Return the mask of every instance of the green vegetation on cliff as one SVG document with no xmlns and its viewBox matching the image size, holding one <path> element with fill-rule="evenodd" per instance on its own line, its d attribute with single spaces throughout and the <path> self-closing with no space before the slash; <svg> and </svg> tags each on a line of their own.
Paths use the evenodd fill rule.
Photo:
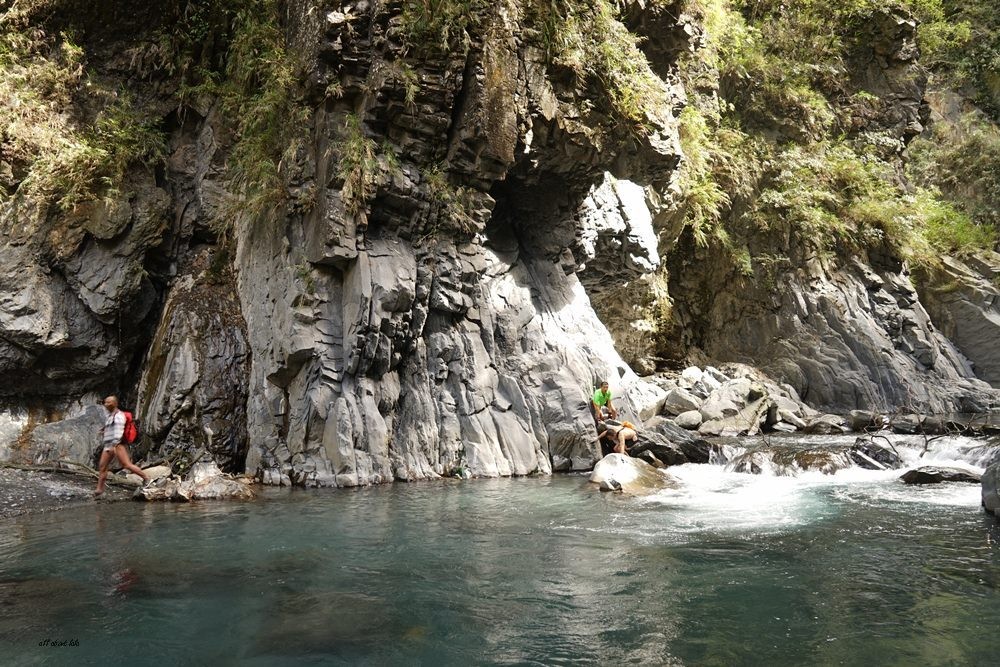
<svg viewBox="0 0 1000 667">
<path fill-rule="evenodd" d="M 976 150 L 988 155 L 996 145 L 994 128 L 983 126 L 956 146 L 950 137 L 930 140 L 936 148 L 925 148 L 918 179 L 903 176 L 906 144 L 919 121 L 923 70 L 917 63 L 918 45 L 941 70 L 949 67 L 947 57 L 968 41 L 969 25 L 948 12 L 942 0 L 899 0 L 889 3 L 864 0 L 836 3 L 801 0 L 780 3 L 767 0 L 689 0 L 686 9 L 702 19 L 706 46 L 687 57 L 680 69 L 691 101 L 681 118 L 681 138 L 688 158 L 682 177 L 686 225 L 700 246 L 717 242 L 730 249 L 737 271 L 752 273 L 745 249 L 787 245 L 790 237 L 823 253 L 849 254 L 885 246 L 917 265 L 936 262 L 941 252 L 963 254 L 995 245 L 996 233 L 988 204 L 948 183 L 957 176 L 964 182 L 974 174 L 961 174 L 960 161 Z M 895 89 L 869 90 L 864 86 L 878 78 L 865 76 L 874 54 L 885 60 L 886 77 L 896 77 Z M 908 23 L 913 13 L 921 20 L 914 45 Z M 977 171 L 979 182 L 993 178 L 994 168 Z"/>
<path fill-rule="evenodd" d="M 16 6 L 0 15 L 0 145 L 0 198 L 14 197 L 44 217 L 52 204 L 64 212 L 87 200 L 114 195 L 129 168 L 137 163 L 151 164 L 163 158 L 164 138 L 152 119 L 145 115 L 127 89 L 119 88 L 94 76 L 88 68 L 86 53 L 67 32 L 51 34 L 31 21 L 32 13 L 45 7 L 50 3 L 27 4 L 27 8 Z"/>
</svg>

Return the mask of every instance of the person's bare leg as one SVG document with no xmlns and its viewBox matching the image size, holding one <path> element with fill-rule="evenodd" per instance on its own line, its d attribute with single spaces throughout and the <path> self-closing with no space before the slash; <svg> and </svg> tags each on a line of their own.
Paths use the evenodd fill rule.
<svg viewBox="0 0 1000 667">
<path fill-rule="evenodd" d="M 98 496 L 104 492 L 105 488 L 106 480 L 108 473 L 108 469 L 111 460 L 114 455 L 112 451 L 104 450 L 101 455 L 99 463 L 99 469 L 98 484 L 94 494 Z"/>
<path fill-rule="evenodd" d="M 615 453 L 626 454 L 625 443 L 625 437 L 624 430 L 626 429 L 621 429 L 617 434 L 617 443 L 614 449 Z"/>
<path fill-rule="evenodd" d="M 123 467 L 128 470 L 140 476 L 145 481 L 149 481 L 149 476 L 140 468 L 132 463 L 129 456 L 127 448 L 123 445 L 117 445 L 115 448 L 115 454 Z"/>
</svg>

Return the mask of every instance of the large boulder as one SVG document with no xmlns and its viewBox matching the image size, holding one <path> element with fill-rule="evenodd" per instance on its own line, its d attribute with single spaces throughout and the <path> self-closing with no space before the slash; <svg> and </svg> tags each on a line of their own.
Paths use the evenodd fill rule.
<svg viewBox="0 0 1000 667">
<path fill-rule="evenodd" d="M 915 414 L 904 414 L 892 417 L 890 421 L 890 427 L 893 432 L 901 434 L 914 434 L 922 432 L 922 416 Z"/>
<path fill-rule="evenodd" d="M 836 415 L 828 414 L 823 414 L 817 416 L 808 422 L 805 429 L 805 433 L 826 435 L 835 434 L 842 434 L 849 431 L 844 419 Z"/>
<path fill-rule="evenodd" d="M 746 404 L 753 385 L 748 378 L 739 378 L 727 382 L 714 390 L 700 407 L 700 411 L 705 421 L 709 421 L 737 415 Z"/>
<path fill-rule="evenodd" d="M 667 393 L 663 403 L 663 411 L 671 415 L 677 415 L 691 411 L 697 411 L 701 405 L 701 401 L 687 390 L 680 388 L 676 388 Z"/>
<path fill-rule="evenodd" d="M 681 447 L 672 442 L 665 436 L 659 432 L 645 430 L 640 433 L 639 442 L 629 450 L 629 454 L 634 457 L 639 457 L 647 452 L 665 466 L 676 465 L 681 465 L 689 462 Z"/>
<path fill-rule="evenodd" d="M 691 410 L 678 414 L 675 418 L 675 423 L 682 428 L 689 430 L 695 430 L 702 424 L 703 420 L 701 413 L 697 410 Z"/>
<path fill-rule="evenodd" d="M 931 466 L 924 466 L 906 472 L 900 478 L 904 483 L 913 485 L 934 484 L 945 482 L 981 483 L 981 476 L 975 472 L 959 468 Z"/>
<path fill-rule="evenodd" d="M 884 419 L 881 415 L 868 410 L 851 410 L 847 416 L 847 422 L 852 431 L 858 432 L 863 431 L 875 431 L 883 429 Z"/>
<path fill-rule="evenodd" d="M 700 434 L 710 436 L 734 437 L 736 436 L 755 435 L 766 422 L 770 404 L 767 398 L 760 398 L 740 410 L 735 414 L 705 421 L 698 429 Z"/>
<path fill-rule="evenodd" d="M 1000 462 L 989 465 L 984 472 L 981 479 L 982 491 L 982 505 L 987 512 L 996 516 L 1000 516 L 1000 478 Z"/>
<path fill-rule="evenodd" d="M 618 489 L 626 493 L 638 495 L 650 494 L 668 488 L 676 487 L 675 480 L 663 472 L 658 470 L 644 461 L 621 454 L 613 453 L 606 456 L 596 464 L 590 478 L 590 482 Z"/>
<path fill-rule="evenodd" d="M 645 422 L 644 428 L 640 433 L 640 439 L 650 432 L 656 432 L 666 437 L 669 441 L 678 446 L 690 463 L 708 463 L 713 453 L 718 453 L 722 450 L 717 446 L 689 432 L 671 420 L 658 417 Z"/>
<path fill-rule="evenodd" d="M 57 421 L 41 424 L 29 432 L 30 459 L 37 462 L 61 460 L 67 460 L 79 463 L 91 464 L 99 446 L 98 428 L 102 427 L 107 417 L 107 413 L 102 406 L 95 403 L 85 406 L 73 416 Z"/>
</svg>

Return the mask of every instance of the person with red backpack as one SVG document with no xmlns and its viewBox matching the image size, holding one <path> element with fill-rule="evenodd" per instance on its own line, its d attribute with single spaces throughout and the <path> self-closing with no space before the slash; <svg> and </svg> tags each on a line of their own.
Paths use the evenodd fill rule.
<svg viewBox="0 0 1000 667">
<path fill-rule="evenodd" d="M 128 446 L 135 441 L 137 434 L 137 428 L 130 412 L 119 410 L 117 396 L 111 395 L 104 399 L 103 405 L 109 414 L 104 426 L 99 429 L 102 440 L 103 450 L 100 458 L 98 484 L 94 493 L 94 497 L 100 497 L 104 492 L 109 466 L 113 457 L 116 457 L 124 468 L 140 476 L 145 483 L 150 480 L 149 476 L 140 468 L 132 463 L 129 455 Z"/>
</svg>

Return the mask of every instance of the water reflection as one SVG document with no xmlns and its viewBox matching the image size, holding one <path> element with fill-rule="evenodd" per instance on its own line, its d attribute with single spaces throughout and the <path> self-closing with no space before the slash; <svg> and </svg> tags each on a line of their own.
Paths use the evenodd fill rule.
<svg viewBox="0 0 1000 667">
<path fill-rule="evenodd" d="M 681 664 L 974 664 L 990 659 L 1000 647 L 993 631 L 1000 619 L 1000 530 L 981 513 L 974 487 L 951 485 L 931 490 L 903 486 L 891 475 L 875 472 L 769 478 L 689 465 L 676 471 L 683 488 L 646 500 L 597 493 L 580 477 L 415 484 L 345 492 L 268 491 L 260 502 L 246 504 L 108 505 L 8 521 L 0 538 L 0 651 L 8 662 L 83 663 L 135 655 L 137 639 L 145 656 L 170 656 L 171 662 L 262 664 L 576 664 L 594 662 Z M 51 633 L 82 640 L 75 653 L 40 653 L 38 641 Z"/>
</svg>

